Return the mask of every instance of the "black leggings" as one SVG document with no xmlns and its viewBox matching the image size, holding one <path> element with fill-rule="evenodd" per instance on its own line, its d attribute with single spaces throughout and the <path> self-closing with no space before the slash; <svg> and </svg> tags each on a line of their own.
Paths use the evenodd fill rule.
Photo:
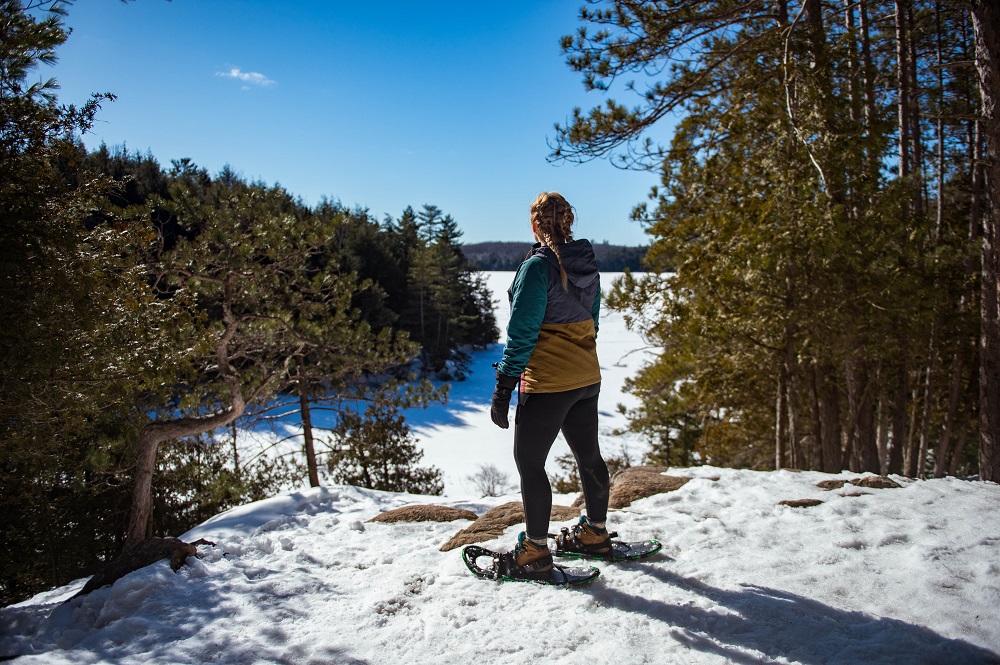
<svg viewBox="0 0 1000 665">
<path fill-rule="evenodd" d="M 515 417 L 514 454 L 521 481 L 521 490 L 526 522 L 526 533 L 531 538 L 544 539 L 548 531 L 552 500 L 551 489 L 545 469 L 545 463 L 552 444 L 560 429 L 577 461 L 589 520 L 602 523 L 606 519 L 609 496 L 609 472 L 600 452 L 598 438 L 598 401 L 600 382 L 586 387 L 558 393 L 524 393 L 520 395 Z"/>
</svg>

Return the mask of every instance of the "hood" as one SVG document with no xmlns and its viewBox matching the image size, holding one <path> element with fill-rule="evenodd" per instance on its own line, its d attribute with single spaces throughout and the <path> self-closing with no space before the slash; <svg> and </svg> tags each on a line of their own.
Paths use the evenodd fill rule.
<svg viewBox="0 0 1000 665">
<path fill-rule="evenodd" d="M 569 282 L 578 288 L 585 289 L 600 277 L 595 253 L 590 240 L 582 239 L 560 245 L 559 250 L 563 268 L 566 270 Z M 554 253 L 550 248 L 539 243 L 535 243 L 530 254 L 534 256 L 542 256 L 558 270 L 559 262 Z"/>
</svg>

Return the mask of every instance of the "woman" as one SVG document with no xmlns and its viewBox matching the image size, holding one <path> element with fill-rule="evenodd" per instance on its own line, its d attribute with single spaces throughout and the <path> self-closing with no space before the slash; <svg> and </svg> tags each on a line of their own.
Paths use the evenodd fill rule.
<svg viewBox="0 0 1000 665">
<path fill-rule="evenodd" d="M 600 300 L 600 280 L 595 256 L 589 240 L 572 240 L 573 209 L 561 194 L 549 192 L 540 194 L 530 207 L 531 226 L 536 242 L 519 269 L 507 294 L 512 308 L 503 357 L 497 364 L 496 387 L 492 398 L 491 417 L 500 428 L 509 428 L 508 411 L 513 389 L 519 386 L 514 435 L 514 454 L 520 476 L 526 531 L 520 534 L 517 546 L 502 559 L 503 573 L 527 577 L 546 577 L 553 566 L 547 538 L 552 499 L 544 462 L 558 433 L 561 429 L 579 467 L 587 511 L 567 537 L 560 537 L 559 549 L 596 554 L 610 551 L 610 538 L 605 526 L 608 502 L 609 474 L 598 445 L 598 400 L 601 378 L 596 346 Z"/>
</svg>

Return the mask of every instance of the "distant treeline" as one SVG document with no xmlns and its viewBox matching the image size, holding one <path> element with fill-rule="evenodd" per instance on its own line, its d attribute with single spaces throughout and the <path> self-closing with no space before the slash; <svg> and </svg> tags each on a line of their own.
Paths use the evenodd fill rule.
<svg viewBox="0 0 1000 665">
<path fill-rule="evenodd" d="M 463 247 L 465 256 L 480 269 L 486 271 L 509 271 L 516 270 L 532 245 L 527 242 L 509 242 L 496 241 L 465 244 Z M 593 243 L 600 270 L 610 272 L 621 272 L 627 269 L 633 271 L 645 271 L 642 260 L 649 248 L 615 245 L 604 243 Z"/>
</svg>

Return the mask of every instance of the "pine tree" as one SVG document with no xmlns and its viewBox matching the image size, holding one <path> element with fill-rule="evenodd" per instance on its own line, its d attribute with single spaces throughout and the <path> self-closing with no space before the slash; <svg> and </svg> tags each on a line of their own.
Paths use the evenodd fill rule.
<svg viewBox="0 0 1000 665">
<path fill-rule="evenodd" d="M 949 64 L 964 60 L 970 34 L 968 9 L 925 2 L 829 4 L 779 2 L 736 6 L 723 2 L 613 2 L 580 14 L 593 27 L 562 41 L 571 67 L 582 73 L 588 89 L 604 92 L 625 76 L 649 77 L 626 85 L 640 100 L 633 109 L 613 100 L 586 113 L 576 109 L 568 126 L 559 127 L 552 159 L 576 161 L 605 157 L 626 168 L 660 170 L 663 183 L 650 194 L 655 204 L 635 209 L 655 240 L 645 261 L 657 273 L 619 283 L 608 302 L 622 310 L 663 353 L 630 385 L 644 400 L 631 422 L 638 431 L 672 431 L 673 419 L 693 410 L 703 424 L 695 450 L 702 459 L 713 446 L 716 459 L 731 457 L 718 443 L 757 449 L 771 441 L 773 466 L 871 471 L 896 470 L 920 476 L 931 467 L 934 437 L 941 437 L 941 469 L 963 457 L 949 445 L 964 416 L 988 405 L 969 401 L 975 384 L 967 358 L 973 309 L 968 286 L 977 276 L 965 258 L 978 241 L 976 204 L 946 207 L 944 199 L 965 200 L 980 140 L 964 129 L 970 92 L 967 72 Z M 661 120 L 672 115 L 678 120 L 672 144 L 663 147 L 651 138 Z M 937 168 L 939 211 L 932 216 L 928 189 Z M 932 164 L 926 142 L 937 132 L 939 158 Z M 934 130 L 926 104 L 933 97 L 941 107 Z M 892 88 L 877 87 L 878 71 L 892 72 Z M 895 159 L 895 178 L 884 168 Z"/>
<path fill-rule="evenodd" d="M 352 408 L 345 409 L 340 415 L 338 424 L 334 430 L 336 445 L 331 452 L 328 464 L 331 478 L 337 482 L 378 490 L 436 495 L 443 493 L 442 472 L 434 467 L 416 466 L 423 454 L 416 446 L 403 416 L 399 414 L 397 400 L 391 398 L 372 401 L 362 411 Z"/>
<path fill-rule="evenodd" d="M 103 195 L 112 184 L 107 177 L 73 177 L 83 155 L 77 137 L 92 125 L 101 104 L 114 99 L 110 94 L 96 95 L 80 107 L 58 105 L 53 80 L 29 84 L 34 68 L 56 61 L 55 49 L 67 39 L 62 26 L 63 2 L 24 3 L 6 0 L 0 4 L 0 198 L 0 366 L 0 580 L 0 599 L 5 605 L 39 589 L 85 574 L 94 559 L 116 548 L 114 540 L 94 539 L 93 532 L 120 532 L 125 478 L 117 462 L 126 452 L 121 435 L 135 431 L 135 422 L 119 408 L 128 401 L 130 377 L 141 372 L 151 337 L 141 312 L 149 302 L 142 290 L 145 275 L 125 258 L 142 247 L 143 237 L 136 229 L 106 225 Z"/>
</svg>

